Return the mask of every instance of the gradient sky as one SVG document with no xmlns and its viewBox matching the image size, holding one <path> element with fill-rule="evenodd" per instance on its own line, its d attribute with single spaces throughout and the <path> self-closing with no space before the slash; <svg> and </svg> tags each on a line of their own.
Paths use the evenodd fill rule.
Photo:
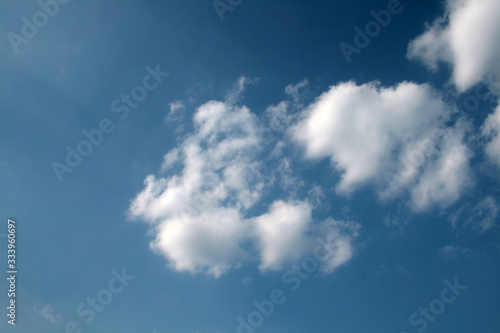
<svg viewBox="0 0 500 333">
<path fill-rule="evenodd" d="M 0 332 L 213 333 L 250 331 L 237 325 L 262 316 L 263 322 L 251 330 L 264 333 L 335 332 L 498 332 L 500 305 L 499 179 L 500 159 L 500 0 L 393 1 L 234 1 L 59 1 L 2 1 L 0 2 L 0 214 L 3 220 L 0 235 L 1 268 L 7 272 L 7 218 L 17 220 L 17 325 L 12 328 L 3 312 Z M 266 305 L 274 289 L 284 293 L 270 316 L 255 315 L 255 301 Z M 93 150 L 70 167 L 66 150 L 75 151 Z M 322 242 L 331 247 L 324 262 L 313 256 Z M 8 284 L 0 282 L 0 302 L 6 314 Z M 93 311 L 88 299 L 105 299 L 113 298 Z M 449 283 L 468 287 L 453 294 Z M 98 144 L 84 143 L 86 130 Z M 315 265 L 307 277 L 300 265 Z M 33 20 L 42 20 L 35 32 L 29 29 Z M 51 15 L 38 14 L 44 5 Z M 431 307 L 428 320 L 421 311 Z"/>
</svg>

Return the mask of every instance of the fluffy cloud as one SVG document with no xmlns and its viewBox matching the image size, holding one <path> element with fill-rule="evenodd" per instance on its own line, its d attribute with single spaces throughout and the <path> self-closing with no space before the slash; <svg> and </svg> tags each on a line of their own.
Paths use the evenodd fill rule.
<svg viewBox="0 0 500 333">
<path fill-rule="evenodd" d="M 427 85 L 404 82 L 394 87 L 385 88 L 376 82 L 360 85 L 350 82 L 334 85 L 303 112 L 303 119 L 292 130 L 294 139 L 305 147 L 305 155 L 309 158 L 330 158 L 332 165 L 340 174 L 340 180 L 336 187 L 338 193 L 348 195 L 360 186 L 371 184 L 377 186 L 379 199 L 389 199 L 404 190 L 411 192 L 412 204 L 416 210 L 422 210 L 434 204 L 448 205 L 458 199 L 460 195 L 472 182 L 469 175 L 469 160 L 471 153 L 463 141 L 466 125 L 458 125 L 450 130 L 444 130 L 449 111 L 438 95 Z"/>
<path fill-rule="evenodd" d="M 303 256 L 311 254 L 317 237 L 326 237 L 330 254 L 325 263 L 325 271 L 332 272 L 351 258 L 354 251 L 353 242 L 357 234 L 357 225 L 352 222 L 333 222 L 329 220 L 315 224 L 312 217 L 312 205 L 306 200 L 277 201 L 269 203 L 269 212 L 255 216 L 255 206 L 274 183 L 298 184 L 289 163 L 274 173 L 265 172 L 269 167 L 261 156 L 263 148 L 262 129 L 257 118 L 248 108 L 237 106 L 238 96 L 243 90 L 246 79 L 240 79 L 237 85 L 225 102 L 211 101 L 200 106 L 193 117 L 195 132 L 186 137 L 179 146 L 172 149 L 165 155 L 161 171 L 169 176 L 158 178 L 153 175 L 146 176 L 144 189 L 138 194 L 129 207 L 130 217 L 148 222 L 154 239 L 150 244 L 151 249 L 165 257 L 173 269 L 180 272 L 203 273 L 218 277 L 233 267 L 237 267 L 256 256 L 254 250 L 260 258 L 261 271 L 279 269 L 283 264 L 296 262 Z M 280 174 L 284 179 L 275 180 Z"/>
<path fill-rule="evenodd" d="M 153 249 L 167 258 L 175 270 L 180 271 L 199 272 L 203 271 L 213 276 L 218 277 L 233 265 L 238 265 L 238 261 L 244 253 L 241 247 L 241 242 L 245 236 L 245 226 L 238 211 L 233 208 L 210 208 L 197 215 L 181 214 L 166 220 L 158 226 L 158 231 L 156 239 L 151 245 Z"/>
<path fill-rule="evenodd" d="M 499 0 L 447 0 L 446 15 L 436 20 L 432 25 L 428 26 L 425 32 L 409 43 L 407 56 L 411 59 L 418 59 L 432 69 L 436 69 L 440 61 L 450 64 L 453 69 L 453 82 L 460 91 L 464 91 L 478 83 L 487 75 L 492 74 L 498 79 L 500 75 L 500 43 L 500 4 Z"/>
<path fill-rule="evenodd" d="M 182 144 L 167 154 L 162 169 L 167 170 L 175 163 L 182 164 L 182 173 L 158 179 L 151 175 L 146 178 L 144 190 L 133 201 L 130 208 L 131 216 L 142 219 L 154 225 L 156 239 L 152 242 L 151 247 L 166 257 L 174 269 L 181 271 L 204 272 L 218 276 L 237 262 L 243 252 L 241 244 L 245 237 L 246 226 L 240 212 L 252 206 L 260 197 L 263 184 L 259 163 L 253 160 L 260 147 L 260 141 L 255 116 L 245 107 L 238 107 L 220 102 L 211 101 L 201 106 L 194 117 L 196 132 L 184 140 Z"/>
<path fill-rule="evenodd" d="M 448 133 L 444 136 L 440 149 L 440 153 L 436 158 L 427 165 L 417 183 L 411 192 L 412 203 L 414 210 L 421 211 L 426 209 L 436 203 L 446 207 L 458 200 L 465 189 L 473 185 L 474 181 L 472 177 L 472 172 L 469 163 L 472 153 L 468 147 L 463 142 L 463 138 L 466 130 L 465 125 L 460 124 L 453 129 L 448 129 Z"/>
<path fill-rule="evenodd" d="M 433 70 L 437 69 L 440 62 L 444 62 L 450 64 L 453 70 L 452 81 L 461 93 L 482 81 L 487 85 L 492 93 L 498 95 L 500 94 L 498 80 L 500 80 L 500 43 L 500 2 L 496 0 L 448 0 L 446 4 L 446 15 L 436 20 L 432 25 L 428 26 L 425 32 L 409 43 L 407 56 L 411 59 L 417 59 L 421 61 Z M 486 147 L 486 153 L 493 163 L 500 165 L 500 138 L 498 134 L 500 127 L 500 112 L 498 106 L 496 111 L 489 116 L 482 128 L 482 133 L 489 141 Z"/>
<path fill-rule="evenodd" d="M 276 201 L 271 207 L 269 213 L 257 217 L 254 222 L 256 225 L 256 233 L 261 254 L 261 269 L 280 269 L 282 264 L 288 260 L 297 262 L 310 246 L 309 241 L 304 235 L 310 229 L 312 220 L 311 215 L 311 208 L 309 204 L 302 202 L 290 203 L 286 203 L 282 201 Z"/>
<path fill-rule="evenodd" d="M 325 273 L 331 273 L 349 261 L 355 253 L 353 243 L 357 236 L 360 226 L 355 222 L 338 221 L 330 218 L 320 223 L 314 224 L 311 217 L 312 208 L 310 204 L 305 202 L 290 202 L 276 201 L 272 205 L 268 213 L 260 216 L 253 220 L 256 226 L 255 231 L 257 242 L 256 242 L 261 254 L 260 270 L 279 270 L 286 261 L 292 263 L 307 255 L 319 255 L 314 251 L 320 248 L 326 249 L 325 261 L 321 269 Z"/>
</svg>

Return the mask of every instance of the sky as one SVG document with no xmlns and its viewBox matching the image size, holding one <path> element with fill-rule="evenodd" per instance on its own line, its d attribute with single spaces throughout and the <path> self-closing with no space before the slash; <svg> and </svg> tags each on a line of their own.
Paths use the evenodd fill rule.
<svg viewBox="0 0 500 333">
<path fill-rule="evenodd" d="M 251 1 L 247 0 L 137 1 L 25 0 L 0 2 L 0 226 L 0 264 L 5 278 L 0 282 L 1 332 L 213 333 L 390 332 L 498 332 L 500 305 L 500 105 L 500 0 Z M 15 220 L 15 296 L 9 296 L 8 249 L 8 220 Z M 7 306 L 15 299 L 15 327 Z"/>
</svg>

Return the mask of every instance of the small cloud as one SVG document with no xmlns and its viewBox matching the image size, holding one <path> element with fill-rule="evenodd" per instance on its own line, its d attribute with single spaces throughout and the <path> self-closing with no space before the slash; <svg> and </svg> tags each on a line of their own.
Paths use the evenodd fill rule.
<svg viewBox="0 0 500 333">
<path fill-rule="evenodd" d="M 281 101 L 278 105 L 272 105 L 267 108 L 266 113 L 269 120 L 269 124 L 272 131 L 277 132 L 283 132 L 287 130 L 291 122 L 291 117 L 288 113 L 289 104 L 285 101 Z"/>
<path fill-rule="evenodd" d="M 170 114 L 174 114 L 178 112 L 180 110 L 184 110 L 185 108 L 183 101 L 176 101 L 169 104 L 170 108 Z"/>
<path fill-rule="evenodd" d="M 170 111 L 169 112 L 165 119 L 166 122 L 175 122 L 182 121 L 184 117 L 185 107 L 184 102 L 182 101 L 175 101 L 171 103 L 170 102 L 169 107 Z"/>
<path fill-rule="evenodd" d="M 164 160 L 161 167 L 161 171 L 164 172 L 168 170 L 173 167 L 174 164 L 178 161 L 180 157 L 180 153 L 179 149 L 175 148 L 174 148 L 164 156 Z"/>
<path fill-rule="evenodd" d="M 383 223 L 388 227 L 395 227 L 399 229 L 401 229 L 403 225 L 404 222 L 401 221 L 398 216 L 395 216 L 389 212 L 384 218 Z"/>
<path fill-rule="evenodd" d="M 247 85 L 251 84 L 255 84 L 259 82 L 259 78 L 250 78 L 243 76 L 241 76 L 237 81 L 231 90 L 227 93 L 226 97 L 226 101 L 229 105 L 233 105 L 237 103 L 239 101 L 242 96 L 242 94 L 246 88 Z"/>
<path fill-rule="evenodd" d="M 305 79 L 300 82 L 294 85 L 291 84 L 285 87 L 285 93 L 293 98 L 294 101 L 297 105 L 302 100 L 306 92 L 309 85 L 309 83 L 307 79 Z"/>
<path fill-rule="evenodd" d="M 465 256 L 467 257 L 471 255 L 473 251 L 467 248 L 462 248 L 458 246 L 448 245 L 438 249 L 438 252 L 441 256 L 443 260 L 452 260 L 457 258 L 461 256 Z"/>
<path fill-rule="evenodd" d="M 475 229 L 482 233 L 494 227 L 499 214 L 499 207 L 496 201 L 492 196 L 488 196 L 477 204 L 474 208 L 472 216 L 469 219 L 469 223 L 473 225 L 474 229 Z"/>
<path fill-rule="evenodd" d="M 271 157 L 276 158 L 277 158 L 283 155 L 284 154 L 284 150 L 286 146 L 285 142 L 280 140 L 274 146 L 270 154 Z"/>
<path fill-rule="evenodd" d="M 51 305 L 48 304 L 43 306 L 40 309 L 36 306 L 33 308 L 36 314 L 37 313 L 50 323 L 55 324 L 59 323 L 63 321 L 63 318 L 61 314 L 55 313 Z"/>
<path fill-rule="evenodd" d="M 475 204 L 467 203 L 464 205 L 449 217 L 453 227 L 457 227 L 459 221 L 463 221 L 463 225 L 471 228 L 477 232 L 482 233 L 494 228 L 499 215 L 500 209 L 499 205 L 492 196 L 488 196 Z"/>
<path fill-rule="evenodd" d="M 313 185 L 309 191 L 308 189 L 308 196 L 311 203 L 313 207 L 320 207 L 325 200 L 325 195 L 321 186 L 317 185 Z"/>
<path fill-rule="evenodd" d="M 487 142 L 485 149 L 486 154 L 490 161 L 500 167 L 500 105 L 498 105 L 495 111 L 488 116 L 481 128 L 481 135 Z"/>
<path fill-rule="evenodd" d="M 464 205 L 454 213 L 450 214 L 450 215 L 448 218 L 448 219 L 451 223 L 454 230 L 456 228 L 459 221 L 460 221 L 460 217 L 466 208 L 468 208 L 470 204 L 468 203 L 467 203 Z"/>
</svg>

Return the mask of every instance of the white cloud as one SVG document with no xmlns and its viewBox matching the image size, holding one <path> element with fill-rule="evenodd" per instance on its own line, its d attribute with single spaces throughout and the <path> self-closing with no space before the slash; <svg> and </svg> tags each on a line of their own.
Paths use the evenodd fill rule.
<svg viewBox="0 0 500 333">
<path fill-rule="evenodd" d="M 260 216 L 255 219 L 257 237 L 261 254 L 261 262 L 260 269 L 281 269 L 281 265 L 286 261 L 290 261 L 294 262 L 300 259 L 310 245 L 306 234 L 312 223 L 311 212 L 311 208 L 309 204 L 302 202 L 294 202 L 286 203 L 282 201 L 275 201 L 271 207 L 269 213 Z"/>
<path fill-rule="evenodd" d="M 278 104 L 269 106 L 266 110 L 267 116 L 269 120 L 269 125 L 272 130 L 276 132 L 283 132 L 287 129 L 291 122 L 291 117 L 288 110 L 289 108 L 289 104 L 287 101 L 283 101 Z"/>
<path fill-rule="evenodd" d="M 218 277 L 232 266 L 237 266 L 239 260 L 244 254 L 241 243 L 245 236 L 246 227 L 238 211 L 233 208 L 224 208 L 219 207 L 205 210 L 199 214 L 194 215 L 188 214 L 180 214 L 166 220 L 158 226 L 157 237 L 151 245 L 152 249 L 164 255 L 176 271 L 203 272 Z"/>
<path fill-rule="evenodd" d="M 169 112 L 165 118 L 165 121 L 170 122 L 177 122 L 182 120 L 184 116 L 185 108 L 184 102 L 182 101 L 174 101 L 169 104 Z"/>
<path fill-rule="evenodd" d="M 474 184 L 472 173 L 469 163 L 472 153 L 468 147 L 463 142 L 464 133 L 466 129 L 459 125 L 458 128 L 449 131 L 443 140 L 440 150 L 440 155 L 427 166 L 411 192 L 412 203 L 414 210 L 421 211 L 426 209 L 434 204 L 438 204 L 445 208 L 458 200 L 465 190 Z"/>
<path fill-rule="evenodd" d="M 488 116 L 483 125 L 481 129 L 482 131 L 482 135 L 489 141 L 486 146 L 485 151 L 490 160 L 494 163 L 500 168 L 500 103 L 494 112 Z"/>
<path fill-rule="evenodd" d="M 334 272 L 336 269 L 345 264 L 354 256 L 354 248 L 353 244 L 355 239 L 357 238 L 360 225 L 356 223 L 348 221 L 337 221 L 330 218 L 317 226 L 316 230 L 316 239 L 318 242 L 320 238 L 325 238 L 326 242 L 322 243 L 328 247 L 330 255 L 322 268 L 323 272 L 328 274 Z"/>
<path fill-rule="evenodd" d="M 407 56 L 411 59 L 419 59 L 431 69 L 436 69 L 440 61 L 450 64 L 454 70 L 452 79 L 459 91 L 465 91 L 481 81 L 487 75 L 491 74 L 500 79 L 500 43 L 500 2 L 496 0 L 447 0 L 446 15 L 433 22 L 422 35 L 410 42 Z"/>
<path fill-rule="evenodd" d="M 145 188 L 131 204 L 130 213 L 132 217 L 141 218 L 155 226 L 156 238 L 150 246 L 166 257 L 174 269 L 181 271 L 198 272 L 202 271 L 217 277 L 233 265 L 237 265 L 237 260 L 244 252 L 240 246 L 245 237 L 245 224 L 239 211 L 251 207 L 260 197 L 263 184 L 259 163 L 252 159 L 261 147 L 255 115 L 251 114 L 247 108 L 211 101 L 199 107 L 194 117 L 196 132 L 185 139 L 183 143 L 166 155 L 163 167 L 168 167 L 176 160 L 183 168 L 181 172 L 170 177 L 157 179 L 151 175 L 145 179 Z"/>
<path fill-rule="evenodd" d="M 161 167 L 162 171 L 166 171 L 173 167 L 179 160 L 180 158 L 180 153 L 179 149 L 175 148 L 168 153 L 164 156 L 164 159 Z"/>
<path fill-rule="evenodd" d="M 292 84 L 286 86 L 285 89 L 285 93 L 288 95 L 292 97 L 295 104 L 299 104 L 304 95 L 307 91 L 307 89 L 309 85 L 309 83 L 307 79 L 305 79 L 300 82 L 294 85 Z"/>
<path fill-rule="evenodd" d="M 298 261 L 302 257 L 316 255 L 315 250 L 321 248 L 327 251 L 326 259 L 321 268 L 323 272 L 329 274 L 348 262 L 354 255 L 355 249 L 353 244 L 358 235 L 360 225 L 354 222 L 340 221 L 329 218 L 323 222 L 314 224 L 311 217 L 312 207 L 310 203 L 297 201 L 291 202 L 276 201 L 271 206 L 268 213 L 260 216 L 253 220 L 256 226 L 255 233 L 257 240 L 257 246 L 261 254 L 260 270 L 279 270 L 285 262 L 293 263 Z"/>
<path fill-rule="evenodd" d="M 474 229 L 482 233 L 495 227 L 499 214 L 500 208 L 496 201 L 492 196 L 488 196 L 479 202 L 473 209 L 472 216 L 468 219 L 468 223 L 472 225 Z"/>
<path fill-rule="evenodd" d="M 242 97 L 242 95 L 246 88 L 249 84 L 254 84 L 259 82 L 259 78 L 250 78 L 243 76 L 241 76 L 234 85 L 232 89 L 228 91 L 226 98 L 226 102 L 233 105 L 237 103 Z"/>
<path fill-rule="evenodd" d="M 283 264 L 298 261 L 302 255 L 311 253 L 315 235 L 319 235 L 318 227 L 324 229 L 321 235 L 327 235 L 333 252 L 329 258 L 326 271 L 330 272 L 350 259 L 353 252 L 354 231 L 349 232 L 339 224 L 334 226 L 331 222 L 315 225 L 311 217 L 311 207 L 308 201 L 270 201 L 269 211 L 259 216 L 252 216 L 249 212 L 273 183 L 272 178 L 280 175 L 288 186 L 300 183 L 294 176 L 290 164 L 281 162 L 278 172 L 264 172 L 266 160 L 260 157 L 263 146 L 262 131 L 257 118 L 247 107 L 234 105 L 242 92 L 246 79 L 240 79 L 237 86 L 224 102 L 210 101 L 200 106 L 193 117 L 195 131 L 184 139 L 180 144 L 165 155 L 162 171 L 170 169 L 171 174 L 161 179 L 152 175 L 146 176 L 144 188 L 131 203 L 129 210 L 130 217 L 141 219 L 149 223 L 154 238 L 150 245 L 151 249 L 165 257 L 171 268 L 179 272 L 202 273 L 218 277 L 231 268 L 239 267 L 244 261 L 253 260 L 253 250 L 260 252 L 260 270 L 277 269 Z M 171 169 L 175 165 L 180 169 Z"/>
<path fill-rule="evenodd" d="M 170 110 L 169 114 L 175 114 L 183 111 L 184 109 L 185 111 L 185 106 L 183 102 L 184 101 L 176 101 L 169 104 L 170 108 Z"/>
<path fill-rule="evenodd" d="M 443 139 L 445 121 L 450 113 L 447 107 L 429 85 L 404 82 L 389 88 L 381 87 L 377 81 L 357 86 L 353 81 L 333 86 L 303 112 L 303 119 L 291 130 L 295 140 L 304 146 L 306 157 L 315 159 L 328 157 L 336 171 L 340 172 L 340 180 L 336 187 L 337 193 L 348 195 L 361 186 L 371 184 L 377 186 L 379 198 L 383 200 L 390 199 L 404 190 L 412 192 L 412 206 L 420 210 L 435 204 L 447 205 L 457 200 L 460 195 L 471 183 L 468 173 L 469 150 L 463 143 L 464 125 L 457 126 Z M 397 176 L 399 182 L 387 189 L 387 176 Z M 437 194 L 436 180 L 445 191 Z"/>
<path fill-rule="evenodd" d="M 495 198 L 491 196 L 487 196 L 476 202 L 475 204 L 467 203 L 462 206 L 448 218 L 454 228 L 461 226 L 471 228 L 474 232 L 483 233 L 494 228 L 496 226 L 500 211 L 500 207 Z"/>
</svg>

